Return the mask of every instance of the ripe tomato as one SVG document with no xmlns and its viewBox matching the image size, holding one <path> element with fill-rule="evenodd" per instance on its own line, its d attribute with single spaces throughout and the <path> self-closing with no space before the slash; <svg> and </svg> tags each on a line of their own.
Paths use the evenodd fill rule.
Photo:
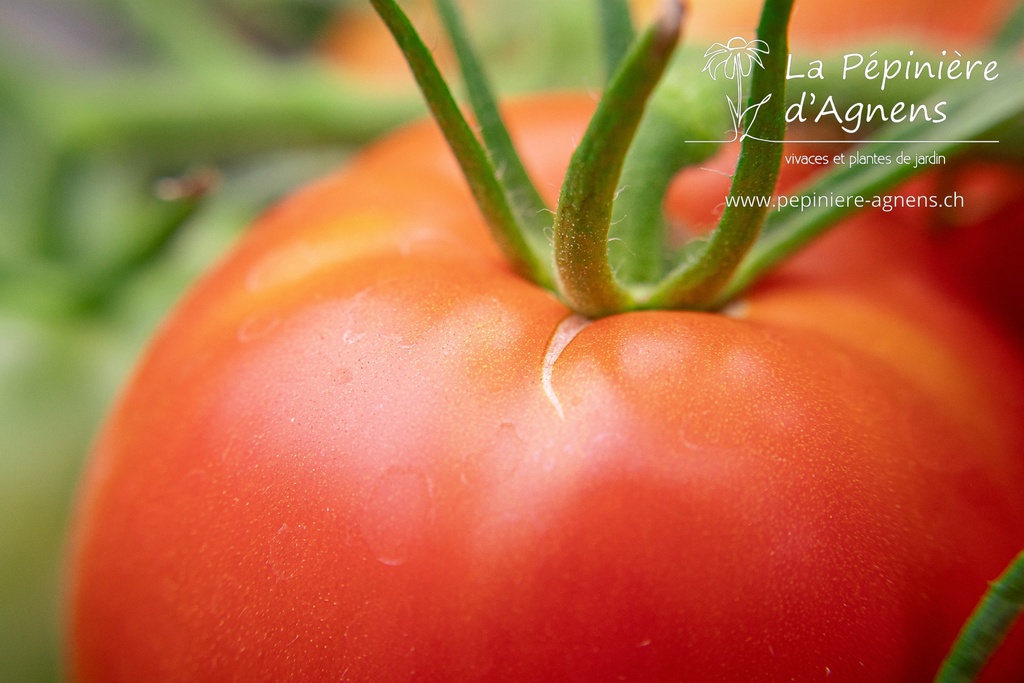
<svg viewBox="0 0 1024 683">
<path fill-rule="evenodd" d="M 862 0 L 856 3 L 802 2 L 796 8 L 789 31 L 796 49 L 825 51 L 817 57 L 825 57 L 840 44 L 879 44 L 894 39 L 899 43 L 922 39 L 951 50 L 985 43 L 1011 12 L 1013 4 L 1010 0 L 978 0 L 967 14 L 958 0 L 894 3 L 889 0 Z M 380 21 L 367 8 L 351 7 L 344 10 L 322 40 L 321 51 L 325 58 L 342 66 L 352 75 L 360 74 L 382 87 L 412 87 L 413 83 L 404 59 Z M 763 0 L 691 0 L 686 32 L 688 42 L 727 40 L 734 34 L 747 36 L 753 33 Z M 435 50 L 438 60 L 450 68 L 454 64 L 431 4 L 425 0 L 410 0 L 405 7 Z M 586 4 L 568 0 L 548 0 L 539 6 L 516 4 L 516 11 L 543 15 L 549 19 L 561 16 L 572 18 L 562 27 L 561 40 L 572 27 L 594 22 Z M 638 25 L 645 25 L 655 14 L 660 0 L 628 0 Z M 478 1 L 462 4 L 472 14 L 500 13 L 506 5 Z M 525 56 L 522 49 L 512 49 L 506 44 L 503 50 L 521 61 Z M 494 24 L 506 29 L 514 14 Z M 556 50 L 554 54 L 564 62 L 567 54 Z"/>
<path fill-rule="evenodd" d="M 975 162 L 962 164 L 941 175 L 934 184 L 937 192 L 948 192 L 951 186 L 965 199 L 963 208 L 916 215 L 912 219 L 925 222 L 925 228 L 932 233 L 932 243 L 943 263 L 965 280 L 971 291 L 1009 330 L 1024 346 L 1024 273 L 1017 262 L 1024 251 L 1024 225 L 1021 220 L 1024 192 L 1024 172 L 1022 168 Z"/>
<path fill-rule="evenodd" d="M 453 161 L 433 126 L 417 124 L 368 149 L 349 169 L 299 193 L 268 214 L 228 260 L 200 284 L 163 328 L 98 441 L 80 502 L 70 567 L 70 671 L 78 681 L 783 681 L 927 681 L 986 586 L 1024 544 L 1024 367 L 1010 345 L 920 262 L 920 236 L 873 215 L 837 230 L 723 314 L 657 311 L 621 314 L 584 324 L 552 295 L 514 275 L 493 246 Z M 594 103 L 566 95 L 531 100 L 510 109 L 511 126 L 530 169 L 551 198 Z M 1021 680 L 1024 643 L 1019 629 L 995 660 L 990 681 Z"/>
<path fill-rule="evenodd" d="M 827 51 L 841 45 L 854 45 L 874 42 L 876 47 L 887 39 L 895 38 L 898 43 L 922 39 L 951 50 L 986 43 L 1010 13 L 1015 4 L 1010 0 L 979 0 L 971 5 L 971 12 L 964 12 L 964 5 L 956 0 L 929 0 L 894 3 L 889 0 L 862 0 L 856 3 L 799 2 L 795 5 L 789 31 L 792 46 L 798 50 L 815 49 Z M 761 0 L 692 0 L 693 10 L 687 35 L 700 39 L 720 40 L 736 33 L 748 36 L 756 25 L 762 4 Z M 645 0 L 645 4 L 654 5 L 656 0 Z"/>
</svg>

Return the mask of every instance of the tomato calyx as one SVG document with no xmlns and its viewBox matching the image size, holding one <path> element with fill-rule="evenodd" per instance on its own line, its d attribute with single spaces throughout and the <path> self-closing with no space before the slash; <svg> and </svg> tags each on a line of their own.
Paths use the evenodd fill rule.
<svg viewBox="0 0 1024 683">
<path fill-rule="evenodd" d="M 489 155 L 469 126 L 430 53 L 408 18 L 393 0 L 371 0 L 372 5 L 385 23 L 403 52 L 433 114 L 459 163 L 474 197 L 490 228 L 496 243 L 515 271 L 543 287 L 554 288 L 551 270 L 541 255 L 541 240 L 526 231 L 516 216 L 516 210 L 509 198 L 511 187 L 499 180 L 495 162 L 496 154 Z"/>
<path fill-rule="evenodd" d="M 778 179 L 782 158 L 782 145 L 778 142 L 785 138 L 785 56 L 788 52 L 787 29 L 793 4 L 792 0 L 766 0 L 757 31 L 757 42 L 776 47 L 759 58 L 765 68 L 753 70 L 748 107 L 757 118 L 762 137 L 754 137 L 742 128 L 744 114 L 737 112 L 737 135 L 741 141 L 741 150 L 729 194 L 731 198 L 772 196 Z M 657 308 L 682 308 L 701 309 L 712 308 L 720 293 L 757 239 L 768 212 L 768 206 L 733 202 L 727 204 L 718 226 L 693 255 L 674 268 L 655 289 L 648 302 Z"/>
<path fill-rule="evenodd" d="M 426 46 L 394 0 L 370 0 L 400 45 L 434 116 L 460 165 L 496 243 L 516 273 L 554 292 L 575 313 L 592 319 L 635 309 L 721 310 L 769 270 L 854 211 L 853 203 L 805 206 L 801 200 L 771 211 L 785 136 L 787 30 L 793 0 L 766 0 L 755 40 L 747 42 L 748 54 L 759 68 L 740 69 L 739 77 L 750 72 L 749 93 L 737 78 L 736 104 L 729 97 L 735 139 L 742 147 L 719 226 L 707 237 L 693 240 L 678 251 L 668 248 L 662 204 L 671 178 L 683 167 L 708 159 L 719 143 L 720 122 L 705 104 L 708 86 L 678 72 L 673 56 L 683 20 L 679 0 L 668 0 L 651 28 L 636 37 L 623 0 L 599 1 L 609 79 L 606 91 L 566 174 L 556 210 L 547 208 L 520 162 L 481 67 L 463 29 L 453 0 L 436 0 L 439 12 L 455 50 L 482 142 L 465 119 Z M 904 134 L 944 155 L 959 152 L 965 143 L 1013 120 L 1024 108 L 1024 69 L 1008 68 L 999 76 L 1010 84 L 999 90 L 953 85 L 938 93 L 956 114 L 956 122 L 945 128 L 918 123 L 881 129 L 872 140 L 860 141 L 862 153 L 886 150 Z M 925 169 L 906 165 L 857 165 L 832 167 L 799 193 L 801 197 L 840 195 L 874 197 Z M 757 137 L 748 133 L 756 117 Z"/>
<path fill-rule="evenodd" d="M 679 39 L 683 16 L 681 6 L 671 1 L 661 16 L 634 44 L 624 57 L 611 79 L 604 96 L 570 162 L 561 190 L 553 226 L 553 252 L 558 288 L 563 299 L 577 312 L 588 317 L 598 317 L 639 307 L 643 302 L 642 298 L 618 281 L 609 262 L 608 242 L 613 206 L 624 161 L 644 112 L 646 104 L 663 73 Z"/>
<path fill-rule="evenodd" d="M 601 3 L 606 45 L 606 68 L 612 73 L 605 93 L 567 171 L 553 220 L 518 158 L 481 68 L 467 40 L 453 0 L 437 0 L 438 9 L 455 49 L 483 140 L 482 145 L 459 110 L 445 81 L 411 23 L 393 0 L 370 0 L 401 47 L 437 121 L 449 143 L 500 249 L 518 274 L 554 291 L 573 311 L 590 319 L 643 308 L 708 308 L 756 238 L 768 207 L 737 207 L 726 212 L 717 231 L 666 274 L 660 265 L 671 260 L 664 252 L 662 229 L 655 220 L 644 220 L 625 231 L 641 262 L 660 264 L 654 268 L 631 268 L 629 259 L 621 265 L 631 276 L 622 281 L 615 275 L 620 266 L 609 260 L 609 237 L 622 170 L 655 87 L 659 84 L 679 41 L 685 9 L 677 0 L 667 0 L 655 22 L 636 38 L 624 4 L 612 1 Z M 757 38 L 782 46 L 775 60 L 754 77 L 750 97 L 774 101 L 761 116 L 771 122 L 764 134 L 781 138 L 783 131 L 785 33 L 793 0 L 767 0 Z M 734 192 L 771 194 L 778 175 L 782 152 L 777 144 L 744 135 Z M 668 178 L 679 166 L 660 174 Z M 654 198 L 660 204 L 663 192 Z"/>
</svg>

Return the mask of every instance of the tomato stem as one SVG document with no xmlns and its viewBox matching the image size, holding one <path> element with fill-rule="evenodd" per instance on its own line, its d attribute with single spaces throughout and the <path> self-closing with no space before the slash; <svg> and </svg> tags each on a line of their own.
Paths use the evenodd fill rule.
<svg viewBox="0 0 1024 683">
<path fill-rule="evenodd" d="M 603 53 L 606 79 L 609 83 L 635 39 L 636 35 L 628 3 L 624 0 L 599 0 L 598 5 L 602 36 Z"/>
<path fill-rule="evenodd" d="M 497 244 L 514 270 L 523 276 L 543 286 L 552 286 L 550 266 L 530 243 L 517 219 L 505 190 L 498 181 L 494 166 L 461 112 L 430 53 L 408 18 L 393 0 L 371 0 L 372 5 L 383 20 L 405 56 L 433 114 L 456 158 Z"/>
<path fill-rule="evenodd" d="M 962 629 L 936 677 L 935 683 L 969 683 L 976 680 L 984 666 L 997 650 L 1024 609 L 1024 552 L 1020 552 L 998 579 L 992 583 Z"/>
<path fill-rule="evenodd" d="M 534 249 L 543 254 L 545 262 L 550 256 L 550 246 L 543 231 L 550 226 L 550 211 L 531 180 L 521 161 L 499 112 L 498 107 L 482 67 L 467 37 L 456 4 L 451 0 L 435 0 L 438 11 L 455 51 L 472 108 L 477 120 L 483 142 L 494 166 L 502 171 L 498 174 L 498 179 L 510 201 L 520 225 L 529 231 L 528 236 L 532 238 Z"/>
<path fill-rule="evenodd" d="M 19 89 L 19 114 L 32 118 L 37 131 L 53 145 L 80 153 L 96 149 L 142 151 L 163 162 L 181 159 L 183 151 L 201 147 L 206 155 L 230 155 L 240 147 L 269 146 L 290 142 L 362 142 L 388 127 L 408 120 L 423 108 L 409 98 L 381 96 L 351 85 L 322 66 L 308 61 L 284 65 L 265 65 L 255 69 L 233 66 L 208 69 L 201 79 L 166 69 L 133 69 L 109 78 L 101 77 L 62 81 L 50 80 Z"/>
<path fill-rule="evenodd" d="M 763 56 L 763 68 L 754 68 L 748 103 L 735 103 L 739 113 L 735 131 L 741 140 L 741 151 L 722 219 L 707 241 L 694 244 L 683 259 L 655 289 L 645 305 L 657 308 L 710 308 L 760 233 L 768 208 L 755 202 L 737 201 L 750 197 L 768 197 L 772 195 L 778 177 L 782 154 L 781 142 L 785 134 L 785 62 L 788 51 L 787 28 L 793 0 L 766 0 L 757 32 L 757 39 L 770 48 Z M 756 115 L 758 137 L 751 134 L 749 121 L 743 131 L 744 116 L 752 109 Z"/>
<path fill-rule="evenodd" d="M 634 308 L 636 304 L 634 296 L 618 282 L 609 263 L 608 238 L 613 206 L 624 161 L 651 93 L 659 81 L 678 42 L 682 20 L 682 7 L 674 0 L 668 0 L 661 18 L 643 34 L 623 60 L 572 158 L 562 187 L 554 224 L 554 254 L 559 290 L 563 298 L 576 312 L 588 317 L 598 317 Z"/>
<path fill-rule="evenodd" d="M 168 202 L 149 228 L 147 238 L 125 250 L 117 259 L 107 264 L 99 271 L 77 279 L 68 298 L 68 313 L 96 312 L 112 300 L 116 293 L 123 289 L 129 278 L 161 255 L 174 238 L 180 234 L 187 224 L 188 220 L 195 216 L 202 205 L 205 190 Z"/>
<path fill-rule="evenodd" d="M 610 259 L 617 276 L 625 283 L 640 286 L 654 284 L 663 278 L 667 254 L 664 199 L 671 181 L 681 168 L 699 163 L 711 157 L 721 145 L 717 142 L 697 143 L 693 140 L 716 140 L 727 123 L 726 110 L 720 106 L 723 93 L 720 81 L 692 78 L 694 61 L 687 55 L 684 59 L 675 59 L 651 97 L 624 164 L 617 197 L 614 204 L 609 249 Z"/>
</svg>

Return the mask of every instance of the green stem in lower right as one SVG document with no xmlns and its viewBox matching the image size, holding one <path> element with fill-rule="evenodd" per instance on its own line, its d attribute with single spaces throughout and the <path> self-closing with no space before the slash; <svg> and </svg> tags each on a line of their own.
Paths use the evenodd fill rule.
<svg viewBox="0 0 1024 683">
<path fill-rule="evenodd" d="M 943 663 L 934 683 L 970 683 L 976 681 L 982 670 L 1008 634 L 1024 608 L 1024 552 L 1021 552 L 999 578 L 993 582 L 959 634 L 950 653 Z"/>
</svg>

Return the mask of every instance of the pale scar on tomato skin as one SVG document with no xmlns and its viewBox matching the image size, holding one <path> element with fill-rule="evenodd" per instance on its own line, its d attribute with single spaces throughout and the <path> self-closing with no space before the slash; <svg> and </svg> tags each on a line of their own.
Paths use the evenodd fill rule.
<svg viewBox="0 0 1024 683">
<path fill-rule="evenodd" d="M 591 324 L 590 320 L 576 314 L 570 314 L 557 325 L 549 341 L 542 365 L 542 385 L 545 395 L 561 419 L 565 419 L 563 407 L 554 389 L 552 382 L 554 365 L 567 347 L 580 332 Z"/>
<path fill-rule="evenodd" d="M 545 396 L 554 408 L 560 419 L 565 420 L 564 409 L 553 386 L 553 372 L 555 364 L 569 345 L 584 329 L 594 322 L 577 314 L 570 314 L 557 325 L 549 340 L 542 365 L 542 372 L 541 383 Z M 749 309 L 749 304 L 744 300 L 738 300 L 728 305 L 722 312 L 726 316 L 736 319 L 746 319 Z"/>
</svg>

